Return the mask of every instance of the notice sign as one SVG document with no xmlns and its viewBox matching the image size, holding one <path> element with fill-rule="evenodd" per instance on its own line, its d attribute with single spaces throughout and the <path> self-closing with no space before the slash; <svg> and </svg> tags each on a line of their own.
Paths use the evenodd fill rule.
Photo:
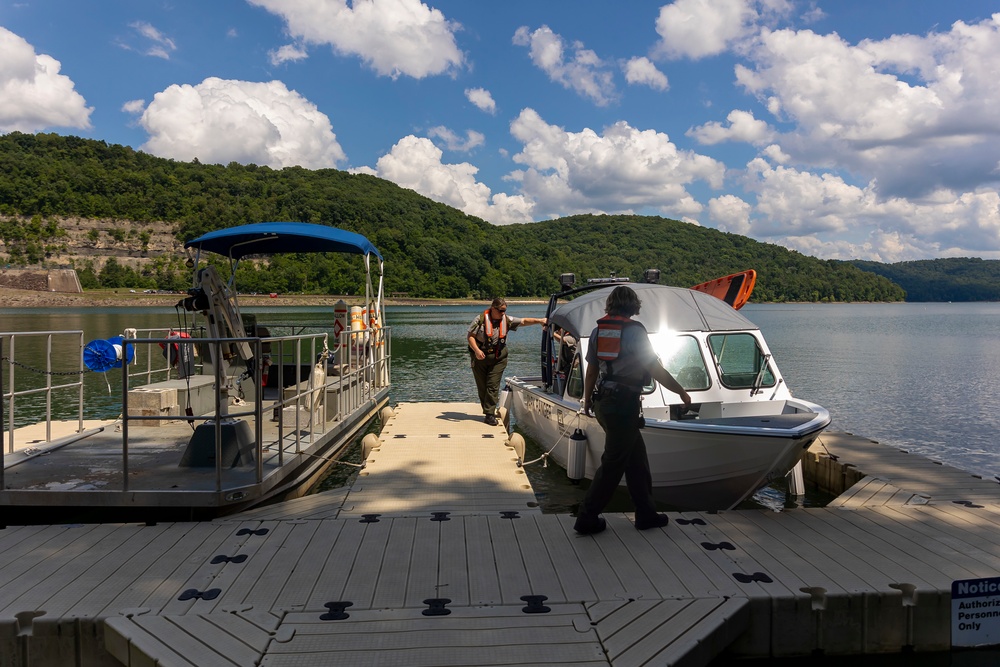
<svg viewBox="0 0 1000 667">
<path fill-rule="evenodd" d="M 970 647 L 1000 644 L 1000 577 L 953 581 L 951 590 L 952 604 L 952 646 L 961 647 Z"/>
</svg>

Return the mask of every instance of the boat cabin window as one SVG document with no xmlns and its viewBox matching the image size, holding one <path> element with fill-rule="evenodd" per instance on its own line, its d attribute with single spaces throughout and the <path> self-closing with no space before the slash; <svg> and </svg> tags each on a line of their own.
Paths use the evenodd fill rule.
<svg viewBox="0 0 1000 667">
<path fill-rule="evenodd" d="M 578 399 L 582 399 L 584 386 L 579 355 L 578 354 L 573 357 L 571 369 L 567 377 L 566 390 L 566 396 Z"/>
<path fill-rule="evenodd" d="M 710 385 L 709 375 L 697 339 L 688 335 L 679 335 L 655 346 L 656 351 L 664 368 L 688 391 L 707 390 Z"/>
<path fill-rule="evenodd" d="M 718 365 L 722 384 L 728 388 L 741 389 L 754 387 L 759 374 L 761 375 L 760 386 L 774 386 L 775 378 L 765 357 L 753 335 L 748 333 L 734 333 L 730 334 L 714 334 L 709 336 L 708 340 L 710 348 Z M 759 373 L 763 367 L 763 374 Z"/>
</svg>

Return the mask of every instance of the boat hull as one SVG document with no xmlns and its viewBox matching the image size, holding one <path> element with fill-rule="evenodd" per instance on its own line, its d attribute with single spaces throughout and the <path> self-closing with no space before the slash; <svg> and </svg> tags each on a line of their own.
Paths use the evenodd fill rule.
<svg viewBox="0 0 1000 667">
<path fill-rule="evenodd" d="M 780 402 L 785 413 L 748 415 L 726 419 L 688 420 L 680 421 L 647 417 L 643 435 L 652 474 L 654 496 L 658 501 L 675 508 L 698 510 L 719 510 L 733 507 L 770 482 L 785 475 L 796 465 L 803 453 L 830 421 L 825 409 L 807 402 L 792 399 Z M 556 462 L 566 468 L 570 449 L 569 440 L 576 428 L 582 429 L 587 439 L 585 478 L 592 479 L 604 450 L 604 432 L 594 417 L 581 414 L 577 403 L 546 392 L 529 381 L 513 378 L 506 385 L 510 395 L 510 411 L 517 426 L 542 446 Z"/>
</svg>

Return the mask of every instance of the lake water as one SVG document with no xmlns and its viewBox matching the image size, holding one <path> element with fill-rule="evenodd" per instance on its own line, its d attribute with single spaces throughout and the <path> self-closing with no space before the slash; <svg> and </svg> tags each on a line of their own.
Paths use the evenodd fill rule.
<svg viewBox="0 0 1000 667">
<path fill-rule="evenodd" d="M 1000 429 L 1000 402 L 995 386 L 1000 379 L 1000 304 L 750 304 L 740 311 L 762 328 L 775 359 L 794 395 L 827 406 L 834 420 L 830 428 L 868 437 L 990 478 L 1000 474 L 1000 449 L 995 438 Z M 386 317 L 392 329 L 393 387 L 389 403 L 424 401 L 477 401 L 464 340 L 467 324 L 483 309 L 479 306 L 390 307 Z M 120 334 L 125 327 L 143 328 L 177 326 L 179 316 L 171 309 L 0 309 L 0 331 L 83 330 L 87 341 Z M 582 495 L 582 489 L 570 486 L 561 471 L 536 467 L 527 469 L 544 507 L 550 511 L 569 511 Z M 533 325 L 511 333 L 509 375 L 538 375 L 541 328 Z M 88 373 L 87 418 L 114 418 L 120 411 L 120 398 L 106 386 L 117 387 L 121 378 Z M 332 324 L 332 308 L 247 308 L 263 324 Z M 521 317 L 544 316 L 544 306 L 511 304 L 510 313 Z M 785 498 L 771 490 L 757 499 L 765 506 L 780 506 Z M 328 485 L 343 484 L 347 479 L 335 474 Z M 18 422 L 28 417 L 25 408 L 19 407 Z"/>
</svg>

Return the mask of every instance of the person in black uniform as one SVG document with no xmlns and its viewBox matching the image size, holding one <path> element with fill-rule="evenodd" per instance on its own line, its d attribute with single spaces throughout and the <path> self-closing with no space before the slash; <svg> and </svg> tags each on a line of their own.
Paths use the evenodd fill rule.
<svg viewBox="0 0 1000 667">
<path fill-rule="evenodd" d="M 497 425 L 496 411 L 499 395 L 500 382 L 508 360 L 508 353 L 506 346 L 507 335 L 522 325 L 546 324 L 546 318 L 519 318 L 506 315 L 507 305 L 503 297 L 497 297 L 492 300 L 491 306 L 473 320 L 467 331 L 467 338 L 471 360 L 472 369 L 485 422 L 492 426 Z"/>
<path fill-rule="evenodd" d="M 641 300 L 631 287 L 622 285 L 615 288 L 606 300 L 605 309 L 606 317 L 601 319 L 591 335 L 584 381 L 584 412 L 589 415 L 593 410 L 606 435 L 604 454 L 578 513 L 574 528 L 580 534 L 597 534 L 605 529 L 606 521 L 600 514 L 610 500 L 623 475 L 635 509 L 635 527 L 640 530 L 665 526 L 669 522 L 666 515 L 657 513 L 652 493 L 652 481 L 646 449 L 641 432 L 640 399 L 642 388 L 652 377 L 669 390 L 678 394 L 688 408 L 692 398 L 661 364 L 650 343 L 644 325 L 629 318 L 640 313 Z"/>
</svg>

